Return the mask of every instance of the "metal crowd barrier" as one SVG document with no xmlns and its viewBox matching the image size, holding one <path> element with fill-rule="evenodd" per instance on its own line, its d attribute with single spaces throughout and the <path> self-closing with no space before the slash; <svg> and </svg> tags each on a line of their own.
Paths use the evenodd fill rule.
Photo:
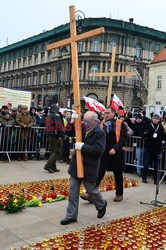
<svg viewBox="0 0 166 250">
<path fill-rule="evenodd" d="M 38 154 L 41 150 L 45 153 L 49 152 L 48 142 L 47 141 L 45 127 L 41 127 L 23 128 L 19 126 L 15 125 L 11 126 L 12 125 L 8 125 L 4 126 L 0 126 L 0 154 L 6 154 L 8 158 L 9 162 L 11 162 L 10 155 L 11 154 L 19 154 L 23 153 L 32 154 Z"/>
<path fill-rule="evenodd" d="M 143 168 L 143 162 L 145 146 L 145 140 L 142 138 L 137 136 L 133 136 L 129 138 L 126 144 L 125 153 L 125 164 L 131 166 L 135 167 L 139 167 Z M 160 172 L 165 172 L 166 174 L 166 151 L 164 148 L 161 152 L 161 153 L 159 156 L 159 168 Z M 149 166 L 151 167 L 148 169 L 154 170 L 153 166 Z M 138 156 L 140 156 L 139 158 L 138 160 Z"/>
<path fill-rule="evenodd" d="M 10 154 L 19 154 L 23 153 L 32 154 L 37 154 L 41 152 L 45 153 L 49 152 L 49 146 L 47 141 L 45 127 L 41 127 L 23 128 L 19 126 L 12 126 L 9 125 L 5 126 L 0 126 L 0 154 L 6 154 L 10 163 L 11 161 Z M 125 150 L 125 164 L 135 167 L 139 167 L 143 168 L 144 143 L 144 141 L 141 137 L 133 136 L 128 139 Z M 159 158 L 160 169 L 162 172 L 166 172 L 166 150 L 163 150 Z M 153 169 L 152 165 L 149 169 Z M 138 158 L 139 154 L 140 156 L 138 161 Z"/>
</svg>

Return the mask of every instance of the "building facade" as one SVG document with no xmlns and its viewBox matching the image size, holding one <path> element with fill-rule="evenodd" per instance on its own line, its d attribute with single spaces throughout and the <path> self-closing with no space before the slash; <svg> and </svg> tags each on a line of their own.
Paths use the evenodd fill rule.
<svg viewBox="0 0 166 250">
<path fill-rule="evenodd" d="M 134 77 L 113 77 L 113 91 L 123 102 L 127 109 L 133 106 L 142 107 L 147 101 L 148 73 L 147 65 L 150 64 L 154 57 L 166 43 L 166 33 L 134 24 L 132 19 L 128 22 L 106 18 L 89 18 L 77 21 L 77 33 L 85 32 L 103 26 L 105 29 L 105 34 L 78 42 L 78 47 L 79 73 L 80 89 L 82 104 L 84 107 L 83 95 L 94 98 L 105 104 L 107 95 L 109 77 L 89 77 L 89 73 L 108 72 L 110 68 L 112 48 L 116 45 L 116 52 L 115 71 L 121 72 L 124 71 L 137 71 L 138 75 Z M 5 47 L 0 49 L 0 86 L 19 89 L 32 90 L 32 98 L 36 105 L 41 104 L 47 106 L 54 102 L 62 103 L 65 106 L 69 97 L 73 101 L 71 67 L 71 55 L 70 46 L 63 48 L 56 49 L 52 51 L 47 52 L 47 45 L 52 43 L 70 37 L 69 24 L 65 24 L 54 29 Z"/>
<path fill-rule="evenodd" d="M 166 107 L 166 47 L 164 47 L 154 59 L 150 65 L 148 66 L 149 70 L 149 75 L 148 94 L 147 105 L 150 106 L 161 105 Z"/>
</svg>

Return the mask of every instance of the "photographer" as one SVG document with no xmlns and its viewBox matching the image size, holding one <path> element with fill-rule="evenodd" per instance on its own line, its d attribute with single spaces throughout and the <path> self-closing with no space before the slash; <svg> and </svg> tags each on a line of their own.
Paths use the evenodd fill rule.
<svg viewBox="0 0 166 250">
<path fill-rule="evenodd" d="M 146 126 L 144 135 L 145 139 L 145 143 L 144 160 L 144 167 L 142 177 L 142 181 L 143 183 L 147 183 L 147 177 L 148 173 L 149 165 L 154 165 L 154 170 L 153 174 L 154 184 L 157 184 L 157 175 L 159 164 L 159 155 L 161 152 L 162 144 L 166 142 L 165 141 L 164 129 L 160 122 L 160 116 L 156 114 L 152 116 L 152 120 L 151 123 Z"/>
</svg>

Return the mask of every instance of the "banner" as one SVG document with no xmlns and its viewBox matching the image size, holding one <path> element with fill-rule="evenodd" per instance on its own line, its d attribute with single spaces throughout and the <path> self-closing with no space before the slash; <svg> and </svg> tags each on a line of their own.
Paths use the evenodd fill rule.
<svg viewBox="0 0 166 250">
<path fill-rule="evenodd" d="M 2 105 L 7 105 L 7 107 L 10 102 L 12 105 L 12 107 L 16 107 L 21 104 L 22 105 L 27 105 L 29 109 L 31 105 L 31 91 L 26 91 L 10 89 L 6 88 L 0 87 L 0 109 Z"/>
<path fill-rule="evenodd" d="M 105 109 L 104 105 L 94 99 L 87 97 L 83 96 L 87 106 L 88 107 L 90 111 L 102 112 L 103 111 L 104 112 L 106 108 Z"/>
</svg>

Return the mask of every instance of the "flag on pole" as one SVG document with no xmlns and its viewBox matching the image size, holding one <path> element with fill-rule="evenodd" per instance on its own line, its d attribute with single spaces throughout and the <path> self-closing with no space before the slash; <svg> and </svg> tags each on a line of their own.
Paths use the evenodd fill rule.
<svg viewBox="0 0 166 250">
<path fill-rule="evenodd" d="M 122 106 L 123 108 L 123 103 L 122 102 L 115 93 L 114 95 L 111 103 L 111 107 L 116 111 L 118 110 L 119 106 Z"/>
<path fill-rule="evenodd" d="M 105 111 L 105 109 L 106 109 L 104 105 L 94 99 L 87 97 L 83 96 L 87 106 L 88 107 L 90 111 L 94 111 L 99 112 Z"/>
</svg>

